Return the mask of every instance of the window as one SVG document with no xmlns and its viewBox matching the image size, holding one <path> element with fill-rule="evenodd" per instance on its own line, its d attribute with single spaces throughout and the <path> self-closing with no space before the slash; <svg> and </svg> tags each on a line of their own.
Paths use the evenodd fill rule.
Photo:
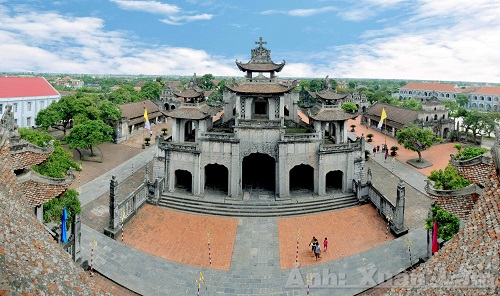
<svg viewBox="0 0 500 296">
<path fill-rule="evenodd" d="M 44 101 L 41 101 L 40 104 L 40 109 L 44 109 Z"/>
<path fill-rule="evenodd" d="M 31 111 L 31 107 L 32 103 L 31 102 L 27 102 L 27 111 Z"/>
<path fill-rule="evenodd" d="M 18 107 L 17 103 L 14 103 L 13 106 L 13 112 L 16 113 L 17 113 L 17 107 Z"/>
<path fill-rule="evenodd" d="M 0 114 L 4 113 L 3 112 L 3 104 L 0 104 Z"/>
<path fill-rule="evenodd" d="M 31 126 L 31 117 L 27 117 L 26 122 L 27 127 Z"/>
</svg>

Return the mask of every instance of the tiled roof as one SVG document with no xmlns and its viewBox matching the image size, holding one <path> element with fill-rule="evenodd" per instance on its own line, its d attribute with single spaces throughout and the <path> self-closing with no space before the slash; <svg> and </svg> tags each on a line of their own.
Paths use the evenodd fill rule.
<svg viewBox="0 0 500 296">
<path fill-rule="evenodd" d="M 317 97 L 326 100 L 337 100 L 346 98 L 348 95 L 347 93 L 341 94 L 342 93 L 337 93 L 329 89 L 328 90 L 324 90 L 316 92 L 311 93 L 311 94 L 313 97 Z"/>
<path fill-rule="evenodd" d="M 119 105 L 122 112 L 122 117 L 129 119 L 137 118 L 142 117 L 143 119 L 144 111 L 144 107 L 148 108 L 147 109 L 149 119 L 154 118 L 162 114 L 161 113 L 157 105 L 150 100 L 143 101 L 135 102 Z M 143 122 L 144 120 L 140 121 Z"/>
<path fill-rule="evenodd" d="M 346 110 L 338 109 L 323 109 L 325 110 L 321 110 L 316 114 L 309 114 L 309 117 L 317 121 L 334 121 L 351 119 L 357 116 L 359 114 L 355 113 L 351 113 L 344 111 Z"/>
<path fill-rule="evenodd" d="M 59 96 L 59 93 L 42 77 L 0 77 L 0 99 L 5 98 L 33 97 L 40 96 Z"/>
<path fill-rule="evenodd" d="M 279 84 L 273 84 L 269 83 L 265 84 L 261 83 L 249 83 L 247 84 L 236 84 L 232 85 L 228 84 L 227 88 L 235 92 L 245 93 L 266 94 L 275 94 L 287 92 L 293 89 L 294 87 L 293 85 L 287 86 Z"/>
<path fill-rule="evenodd" d="M 53 146 L 46 148 L 41 148 L 22 140 L 20 144 L 14 145 L 10 147 L 10 152 L 14 170 L 31 167 L 31 166 L 40 164 L 48 158 L 53 151 Z"/>
<path fill-rule="evenodd" d="M 409 276 L 415 280 L 410 282 L 404 287 L 392 288 L 389 294 L 396 295 L 496 295 L 500 292 L 500 257 L 500 184 L 499 177 L 493 169 L 487 176 L 487 182 L 482 194 L 470 214 L 465 227 L 460 231 L 440 250 L 432 256 L 429 260 L 412 271 Z M 480 278 L 488 277 L 483 284 L 485 288 L 476 287 L 481 282 L 471 282 L 467 279 L 476 276 Z M 417 283 L 426 283 L 423 286 Z"/>
<path fill-rule="evenodd" d="M 74 175 L 68 176 L 68 178 L 62 179 L 51 178 L 43 176 L 39 174 L 32 170 L 22 175 L 18 176 L 18 181 L 21 187 L 21 189 L 27 201 L 30 206 L 38 206 L 60 195 L 66 191 L 74 180 Z"/>
<path fill-rule="evenodd" d="M 199 103 L 198 107 L 192 106 L 185 106 L 181 105 L 180 107 L 169 112 L 166 115 L 173 118 L 191 119 L 196 120 L 207 118 L 207 117 L 216 115 L 220 111 L 220 107 L 212 107 L 205 103 Z"/>
<path fill-rule="evenodd" d="M 463 177 L 467 179 L 476 184 L 480 184 L 483 188 L 489 180 L 489 174 L 494 168 L 493 163 L 489 164 L 479 163 L 479 164 L 467 166 L 454 166 L 460 174 Z"/>
<path fill-rule="evenodd" d="M 460 196 L 438 196 L 430 195 L 436 200 L 436 205 L 440 207 L 446 211 L 456 216 L 461 219 L 467 219 L 471 211 L 475 205 L 479 197 L 480 196 L 476 193 Z"/>
<path fill-rule="evenodd" d="M 383 103 L 378 102 L 366 110 L 365 116 L 375 120 L 379 121 L 382 113 L 382 109 L 384 108 L 387 116 L 387 125 L 394 126 L 400 128 L 418 119 L 418 111 L 406 108 L 391 105 Z"/>
<path fill-rule="evenodd" d="M 191 88 L 191 89 L 184 90 L 176 92 L 174 92 L 175 95 L 179 97 L 186 98 L 195 98 L 199 97 L 204 98 L 204 91 L 200 91 L 200 92 Z"/>
<path fill-rule="evenodd" d="M 236 64 L 241 71 L 265 72 L 273 71 L 280 72 L 283 68 L 285 64 L 284 62 L 280 64 L 272 63 L 244 63 L 236 62 Z"/>
<path fill-rule="evenodd" d="M 496 86 L 484 86 L 479 89 L 471 93 L 474 94 L 488 95 L 499 96 L 500 94 L 500 87 Z"/>
<path fill-rule="evenodd" d="M 454 84 L 444 84 L 437 82 L 428 83 L 416 82 L 409 82 L 408 84 L 402 87 L 401 88 L 401 89 L 422 90 L 430 90 L 444 92 L 458 92 L 458 88 L 456 89 Z"/>
</svg>

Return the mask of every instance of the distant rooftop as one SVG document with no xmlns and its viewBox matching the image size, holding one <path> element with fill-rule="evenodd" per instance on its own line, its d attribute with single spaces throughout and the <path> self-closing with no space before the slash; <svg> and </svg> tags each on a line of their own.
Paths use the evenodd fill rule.
<svg viewBox="0 0 500 296">
<path fill-rule="evenodd" d="M 48 96 L 57 96 L 60 94 L 42 77 L 0 77 L 0 99 L 13 98 L 29 97 Z"/>
</svg>

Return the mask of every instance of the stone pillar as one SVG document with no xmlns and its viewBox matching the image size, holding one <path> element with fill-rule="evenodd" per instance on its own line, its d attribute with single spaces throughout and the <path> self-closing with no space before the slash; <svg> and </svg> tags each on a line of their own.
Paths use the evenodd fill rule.
<svg viewBox="0 0 500 296">
<path fill-rule="evenodd" d="M 174 174 L 175 173 L 171 171 L 171 150 L 166 150 L 165 153 L 165 186 L 167 191 L 169 192 L 173 192 L 174 190 L 174 185 L 172 182 L 172 174 Z"/>
<path fill-rule="evenodd" d="M 35 209 L 36 219 L 41 223 L 43 223 L 43 204 L 40 205 L 35 207 Z"/>
<path fill-rule="evenodd" d="M 173 118 L 172 123 L 172 142 L 178 142 L 179 140 L 179 132 L 178 127 L 180 123 L 179 122 L 180 120 L 176 118 Z"/>
<path fill-rule="evenodd" d="M 241 178 L 241 170 L 242 166 L 240 166 L 240 156 L 239 143 L 231 143 L 231 165 L 229 173 L 231 177 L 230 180 L 231 181 L 229 195 L 233 198 L 237 198 L 240 196 L 241 188 L 240 190 Z"/>
<path fill-rule="evenodd" d="M 368 168 L 367 175 L 367 179 L 366 184 L 371 184 L 372 182 L 372 175 L 371 168 Z"/>
<path fill-rule="evenodd" d="M 400 179 L 397 188 L 397 197 L 393 223 L 391 226 L 391 229 L 396 236 L 398 237 L 408 232 L 408 228 L 405 227 L 404 222 L 404 217 L 405 195 L 405 186 L 402 179 Z"/>
<path fill-rule="evenodd" d="M 342 190 L 345 194 L 345 192 L 350 192 L 352 189 L 352 180 L 356 177 L 354 173 L 354 157 L 353 152 L 352 152 L 347 155 L 347 161 L 346 165 L 344 182 L 345 182 Z"/>
<path fill-rule="evenodd" d="M 193 184 L 192 182 L 193 188 L 193 195 L 200 196 L 202 191 L 201 186 L 201 172 L 200 174 L 201 166 L 201 159 L 200 154 L 194 154 L 195 162 L 194 160 L 193 179 Z"/>
<path fill-rule="evenodd" d="M 290 194 L 289 193 L 289 186 L 287 186 L 290 182 L 289 178 L 289 174 L 287 174 L 287 163 L 286 159 L 287 151 L 287 144 L 279 144 L 278 155 L 278 164 L 276 174 L 276 182 L 278 189 L 280 199 L 281 198 L 288 198 Z"/>
<path fill-rule="evenodd" d="M 432 242 L 433 226 L 432 228 L 427 230 L 427 250 L 426 257 L 427 259 L 432 257 Z M 433 214 L 431 209 L 435 206 L 435 202 L 432 202 L 432 203 L 428 211 L 428 218 L 432 219 L 433 221 Z"/>
<path fill-rule="evenodd" d="M 318 173 L 318 195 L 321 196 L 325 196 L 326 194 L 325 172 L 324 174 L 325 167 L 324 160 L 324 156 L 320 154 L 319 156 Z"/>
<path fill-rule="evenodd" d="M 109 204 L 109 216 L 110 214 L 109 221 L 109 229 L 114 230 L 115 228 L 115 217 L 118 217 L 118 207 L 117 209 L 118 203 L 117 199 L 118 189 L 118 183 L 114 174 L 110 183 Z"/>
<path fill-rule="evenodd" d="M 81 259 L 81 219 L 79 214 L 75 214 L 72 224 L 72 230 L 74 237 L 75 240 L 73 246 L 73 261 L 78 263 Z"/>
</svg>

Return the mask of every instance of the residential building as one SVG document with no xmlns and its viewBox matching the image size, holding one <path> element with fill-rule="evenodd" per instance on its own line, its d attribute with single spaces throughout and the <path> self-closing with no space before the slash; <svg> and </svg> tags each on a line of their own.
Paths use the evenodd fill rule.
<svg viewBox="0 0 500 296">
<path fill-rule="evenodd" d="M 0 77 L 0 115 L 4 113 L 7 104 L 11 104 L 15 123 L 20 127 L 30 127 L 35 125 L 35 119 L 38 113 L 53 102 L 57 102 L 61 97 L 61 96 L 44 77 Z"/>
</svg>

